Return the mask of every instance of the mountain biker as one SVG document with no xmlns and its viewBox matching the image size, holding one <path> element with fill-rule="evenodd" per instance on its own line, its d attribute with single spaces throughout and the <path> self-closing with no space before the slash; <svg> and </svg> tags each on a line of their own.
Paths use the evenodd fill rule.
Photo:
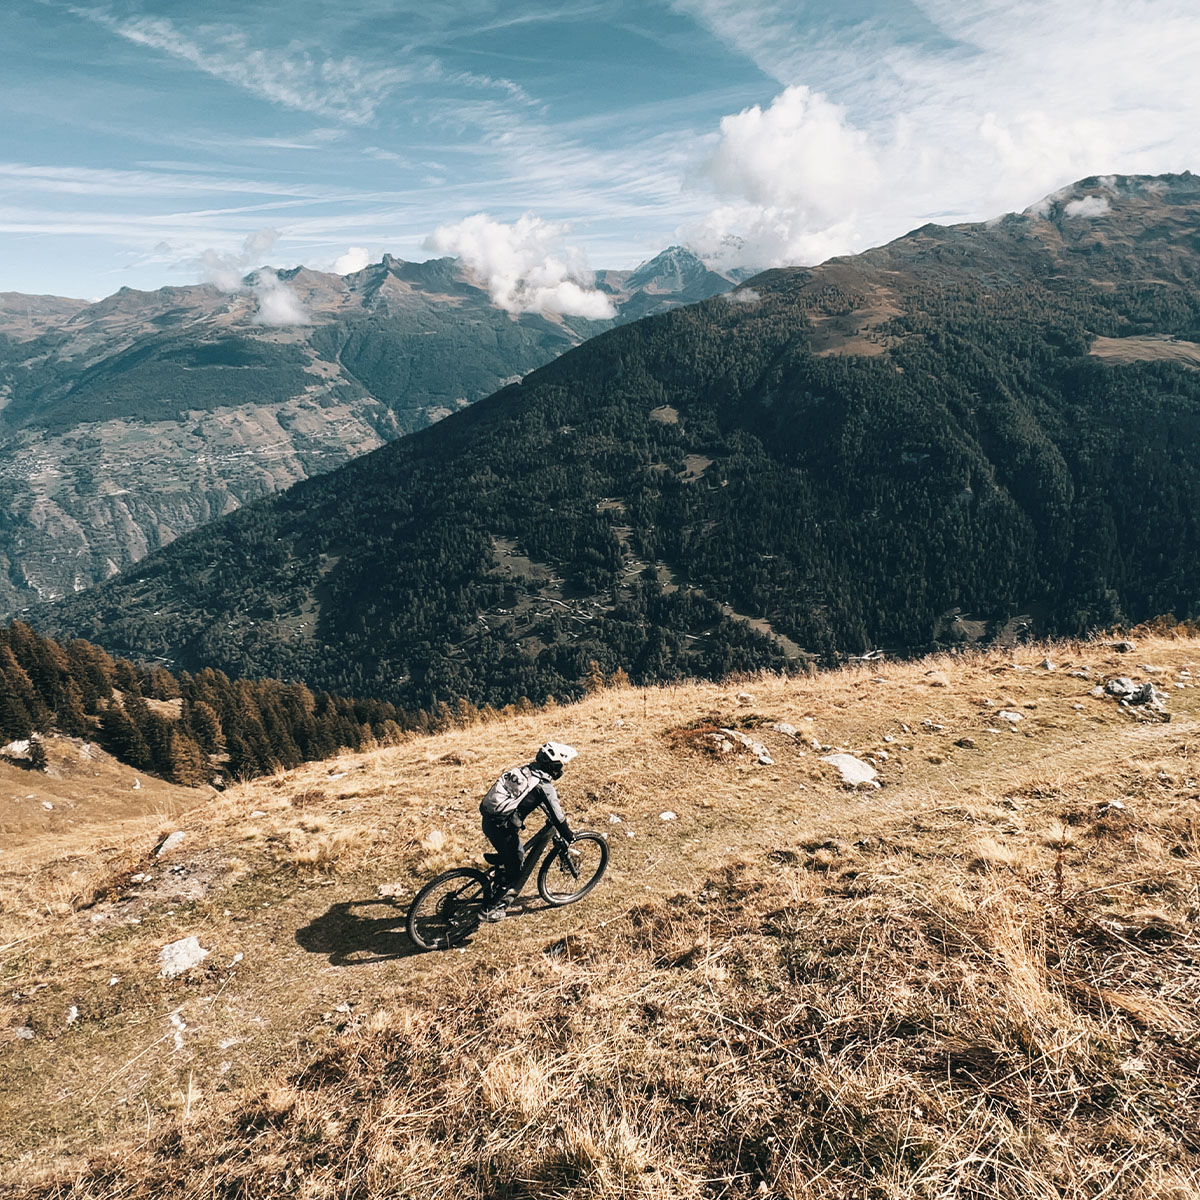
<svg viewBox="0 0 1200 1200">
<path fill-rule="evenodd" d="M 541 806 L 559 834 L 569 842 L 574 838 L 553 783 L 561 777 L 565 765 L 577 756 L 577 751 L 570 746 L 550 741 L 541 746 L 532 762 L 504 772 L 480 803 L 483 833 L 495 848 L 496 853 L 484 855 L 487 860 L 499 866 L 497 885 L 504 888 L 497 903 L 482 915 L 488 921 L 504 920 L 509 902 L 515 895 L 515 885 L 523 863 L 524 849 L 520 837 L 525 817 Z"/>
</svg>

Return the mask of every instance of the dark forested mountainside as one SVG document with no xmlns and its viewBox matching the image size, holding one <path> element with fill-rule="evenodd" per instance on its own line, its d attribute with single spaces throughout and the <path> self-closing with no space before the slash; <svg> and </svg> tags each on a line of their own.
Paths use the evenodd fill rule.
<svg viewBox="0 0 1200 1200">
<path fill-rule="evenodd" d="M 202 285 L 139 292 L 127 289 L 96 303 L 0 293 L 0 615 L 78 590 L 108 577 L 189 529 L 312 475 L 328 470 L 479 399 L 614 323 L 551 315 L 507 313 L 454 259 L 412 263 L 390 258 L 345 277 L 304 269 L 280 272 L 272 287 L 290 289 L 293 325 L 263 324 L 253 275 L 237 293 Z M 633 271 L 602 272 L 599 286 L 611 296 L 617 323 L 727 290 L 734 284 L 677 247 Z"/>
<path fill-rule="evenodd" d="M 111 657 L 101 648 L 79 640 L 61 644 L 40 636 L 19 621 L 0 629 L 0 741 L 24 741 L 48 733 L 91 739 L 126 764 L 188 786 L 247 778 L 331 756 L 340 748 L 359 749 L 366 740 L 393 738 L 408 729 L 425 729 L 449 719 L 447 712 L 406 714 L 388 704 L 313 693 L 302 684 L 284 684 L 276 680 L 231 681 L 223 673 L 209 669 L 176 677 L 161 667 L 147 667 Z M 26 750 L 26 761 L 36 766 L 36 757 Z"/>
<path fill-rule="evenodd" d="M 732 294 L 609 332 L 449 420 L 193 534 L 103 587 L 50 610 L 40 620 L 131 653 L 161 653 L 189 670 L 209 663 L 239 674 L 269 674 L 414 705 L 461 695 L 482 703 L 573 692 L 593 661 L 645 681 L 783 664 L 800 653 L 916 645 L 960 635 L 972 622 L 1031 612 L 1046 630 L 1064 632 L 1171 611 L 1193 615 L 1200 604 L 1200 291 L 1200 180 L 1187 176 L 1086 180 L 1033 210 L 984 226 L 926 227 L 882 249 L 810 270 L 771 271 Z"/>
</svg>

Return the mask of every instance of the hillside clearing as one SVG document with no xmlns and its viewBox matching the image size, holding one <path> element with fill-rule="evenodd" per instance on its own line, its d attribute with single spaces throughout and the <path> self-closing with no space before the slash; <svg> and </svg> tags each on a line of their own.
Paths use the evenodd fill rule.
<svg viewBox="0 0 1200 1200">
<path fill-rule="evenodd" d="M 168 825 L 64 859 L 57 849 L 0 878 L 0 1144 L 9 1148 L 0 1181 L 10 1194 L 35 1197 L 262 1196 L 1028 1197 L 1199 1196 L 1197 971 L 1200 641 L 1145 637 L 1129 655 L 1097 641 L 855 667 L 820 676 L 600 692 L 578 703 L 359 753 L 232 789 L 183 818 L 184 844 L 160 860 L 152 852 Z M 458 953 L 414 955 L 401 929 L 406 900 L 429 875 L 481 852 L 475 801 L 493 778 L 550 736 L 582 750 L 561 788 L 574 825 L 608 832 L 613 860 L 605 885 L 578 907 L 547 911 L 536 898 Z M 675 732 L 707 723 L 747 729 L 775 759 L 713 754 Z M 1167 695 L 1169 723 L 1091 692 L 1113 675 L 1150 680 Z M 822 756 L 842 751 L 874 762 L 882 788 L 849 792 Z M 191 935 L 210 955 L 175 981 L 158 977 L 158 950 Z"/>
</svg>

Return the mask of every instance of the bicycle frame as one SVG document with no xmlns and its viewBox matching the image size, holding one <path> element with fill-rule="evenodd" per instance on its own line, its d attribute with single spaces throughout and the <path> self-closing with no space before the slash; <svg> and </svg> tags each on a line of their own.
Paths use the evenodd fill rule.
<svg viewBox="0 0 1200 1200">
<path fill-rule="evenodd" d="M 547 846 L 556 836 L 556 831 L 552 823 L 548 821 L 525 845 L 525 853 L 521 870 L 516 879 L 507 882 L 506 886 L 512 889 L 514 895 L 520 894 L 536 868 Z M 494 868 L 487 874 L 494 880 L 498 868 Z"/>
</svg>

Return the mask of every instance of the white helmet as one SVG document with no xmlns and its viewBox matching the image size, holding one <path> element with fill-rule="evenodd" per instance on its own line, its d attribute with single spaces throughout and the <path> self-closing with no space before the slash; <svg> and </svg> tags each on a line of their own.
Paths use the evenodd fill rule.
<svg viewBox="0 0 1200 1200">
<path fill-rule="evenodd" d="M 550 741 L 540 747 L 536 756 L 537 765 L 551 770 L 556 776 L 562 772 L 563 767 L 578 755 L 578 751 L 571 746 Z"/>
</svg>

